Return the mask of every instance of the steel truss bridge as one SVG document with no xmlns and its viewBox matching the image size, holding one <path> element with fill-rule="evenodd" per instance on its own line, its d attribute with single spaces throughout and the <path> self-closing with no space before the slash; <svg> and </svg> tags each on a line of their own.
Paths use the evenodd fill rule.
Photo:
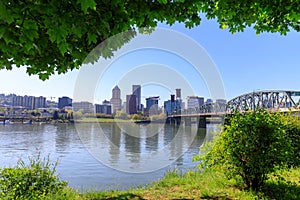
<svg viewBox="0 0 300 200">
<path fill-rule="evenodd" d="M 208 103 L 203 105 L 199 108 L 189 109 L 184 109 L 173 112 L 171 115 L 167 116 L 167 119 L 177 119 L 182 118 L 184 119 L 192 117 L 196 117 L 204 119 L 206 124 L 206 118 L 213 117 L 222 117 L 226 114 L 230 114 L 234 112 L 240 112 L 253 111 L 257 109 L 265 109 L 269 110 L 273 112 L 300 112 L 300 91 L 271 90 L 265 91 L 258 91 L 245 94 L 239 96 L 232 99 L 226 103 L 221 101 L 219 102 Z"/>
<path fill-rule="evenodd" d="M 227 103 L 226 110 L 227 112 L 236 111 L 245 111 L 252 110 L 252 111 L 259 108 L 267 109 L 275 111 L 284 111 L 288 109 L 288 108 L 292 109 L 296 109 L 299 108 L 299 100 L 300 92 L 298 91 L 286 91 L 279 90 L 275 91 L 262 91 L 254 92 L 242 95 L 235 98 L 231 100 Z"/>
<path fill-rule="evenodd" d="M 212 114 L 226 114 L 231 113 L 237 111 L 253 111 L 256 109 L 267 109 L 273 111 L 279 111 L 300 110 L 300 91 L 295 91 L 271 90 L 269 91 L 261 91 L 253 92 L 241 95 L 232 99 L 226 103 L 220 102 L 207 103 L 203 105 L 199 108 L 187 109 L 183 109 L 172 113 L 171 116 L 182 115 L 194 115 L 201 114 L 199 115 Z"/>
</svg>

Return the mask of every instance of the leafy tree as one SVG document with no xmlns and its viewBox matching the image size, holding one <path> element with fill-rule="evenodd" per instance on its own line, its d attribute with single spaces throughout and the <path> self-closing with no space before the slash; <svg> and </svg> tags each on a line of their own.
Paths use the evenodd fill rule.
<svg viewBox="0 0 300 200">
<path fill-rule="evenodd" d="M 132 116 L 131 114 L 131 119 L 134 120 L 140 120 L 142 116 L 137 114 L 133 114 Z"/>
<path fill-rule="evenodd" d="M 200 13 L 205 13 L 208 19 L 217 18 L 221 28 L 228 28 L 230 32 L 242 31 L 247 27 L 251 26 L 259 33 L 265 31 L 285 34 L 292 29 L 299 31 L 300 23 L 299 1 L 262 1 L 258 0 L 248 1 L 235 1 L 219 0 L 213 1 L 183 0 L 131 1 L 111 0 L 113 1 L 91 0 L 34 1 L 21 1 L 1 0 L 0 7 L 0 69 L 12 69 L 12 65 L 21 66 L 27 66 L 27 74 L 38 74 L 43 81 L 56 72 L 63 73 L 81 66 L 86 57 L 98 44 L 102 43 L 102 49 L 98 56 L 108 57 L 112 56 L 113 52 L 134 37 L 138 28 L 145 27 L 150 29 L 156 27 L 158 22 L 162 22 L 172 25 L 177 21 L 183 23 L 189 28 L 199 25 L 201 20 Z M 129 30 L 121 39 L 103 42 L 109 37 Z M 99 58 L 97 56 L 88 61 L 92 62 Z"/>
<path fill-rule="evenodd" d="M 200 167 L 205 167 L 220 166 L 231 177 L 240 176 L 248 188 L 257 189 L 261 188 L 270 173 L 278 169 L 290 166 L 299 166 L 300 159 L 299 155 L 300 141 L 299 137 L 300 131 L 299 120 L 291 116 L 286 116 L 280 113 L 271 113 L 264 111 L 257 111 L 252 113 L 237 113 L 231 117 L 229 124 L 225 126 L 218 139 L 219 140 L 213 139 L 214 146 L 210 149 L 206 155 L 196 157 L 195 160 L 201 160 Z M 206 149 L 210 145 L 205 145 Z"/>
<path fill-rule="evenodd" d="M 120 119 L 129 119 L 129 117 L 127 113 L 126 114 L 125 110 L 120 110 L 116 112 L 115 117 L 115 118 Z"/>
<path fill-rule="evenodd" d="M 75 112 L 73 112 L 73 115 L 74 119 L 79 119 L 83 118 L 83 110 L 81 109 Z"/>
<path fill-rule="evenodd" d="M 53 114 L 53 120 L 58 120 L 59 119 L 59 115 L 57 110 L 55 110 Z"/>
</svg>

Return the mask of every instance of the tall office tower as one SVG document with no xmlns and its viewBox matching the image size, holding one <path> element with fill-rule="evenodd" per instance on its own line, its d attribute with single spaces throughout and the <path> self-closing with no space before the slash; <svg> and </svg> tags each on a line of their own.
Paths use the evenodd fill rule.
<svg viewBox="0 0 300 200">
<path fill-rule="evenodd" d="M 181 106 L 182 102 L 181 99 L 176 99 L 175 101 L 175 95 L 173 94 L 171 94 L 171 99 L 167 101 L 164 101 L 164 111 L 167 116 L 168 116 L 174 112 L 176 111 L 177 112 L 181 110 Z"/>
<path fill-rule="evenodd" d="M 122 101 L 121 98 L 121 92 L 120 88 L 116 85 L 112 90 L 112 97 L 110 101 L 111 105 L 112 105 L 112 109 L 113 113 L 116 113 L 116 111 L 121 110 Z"/>
<path fill-rule="evenodd" d="M 137 113 L 136 101 L 137 99 L 135 95 L 126 95 L 126 112 L 129 114 L 133 114 Z"/>
<path fill-rule="evenodd" d="M 181 89 L 176 89 L 176 99 L 181 99 Z"/>
<path fill-rule="evenodd" d="M 35 97 L 33 96 L 29 96 L 25 95 L 24 98 L 24 107 L 26 107 L 26 109 L 33 110 L 35 105 Z"/>
<path fill-rule="evenodd" d="M 137 111 L 141 111 L 142 110 L 141 107 L 141 85 L 132 85 L 132 94 L 136 96 L 136 105 Z"/>
<path fill-rule="evenodd" d="M 23 101 L 24 97 L 22 96 L 14 96 L 12 101 L 12 105 L 15 106 L 23 106 Z"/>
<path fill-rule="evenodd" d="M 158 103 L 160 98 L 158 97 L 160 96 L 153 96 L 155 97 L 150 97 L 146 98 L 146 110 L 145 108 L 144 113 L 146 116 L 157 115 L 159 114 L 159 110 Z"/>
</svg>

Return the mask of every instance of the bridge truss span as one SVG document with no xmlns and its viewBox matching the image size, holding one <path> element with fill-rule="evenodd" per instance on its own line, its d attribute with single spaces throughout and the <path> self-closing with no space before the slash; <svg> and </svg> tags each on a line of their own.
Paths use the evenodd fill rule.
<svg viewBox="0 0 300 200">
<path fill-rule="evenodd" d="M 229 101 L 228 102 L 226 108 L 226 112 L 239 111 L 244 111 L 253 110 L 261 108 L 272 110 L 277 110 L 291 108 L 298 108 L 299 106 L 299 101 L 300 91 L 291 91 L 275 90 L 273 91 L 258 91 L 241 95 Z"/>
</svg>

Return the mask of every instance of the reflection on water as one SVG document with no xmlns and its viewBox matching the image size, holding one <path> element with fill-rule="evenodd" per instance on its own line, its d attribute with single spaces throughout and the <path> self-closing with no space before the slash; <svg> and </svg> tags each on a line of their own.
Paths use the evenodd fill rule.
<svg viewBox="0 0 300 200">
<path fill-rule="evenodd" d="M 130 127 L 130 125 L 121 125 L 113 123 L 97 124 L 83 124 L 74 125 L 64 124 L 50 125 L 52 124 L 32 125 L 24 125 L 20 124 L 4 125 L 0 126 L 0 161 L 2 167 L 7 166 L 15 165 L 18 159 L 22 158 L 26 160 L 28 156 L 36 156 L 39 152 L 45 157 L 49 155 L 52 161 L 59 160 L 59 164 L 57 170 L 61 178 L 68 181 L 70 186 L 80 189 L 123 189 L 140 185 L 145 185 L 162 177 L 166 170 L 176 166 L 180 169 L 193 168 L 196 163 L 192 163 L 192 157 L 199 152 L 199 147 L 203 142 L 206 136 L 206 131 L 202 129 L 198 129 L 194 126 L 176 128 L 170 125 L 154 124 Z M 151 167 L 158 166 L 163 162 L 172 164 L 157 170 L 153 171 Z M 128 169 L 135 173 L 126 173 L 115 169 Z M 206 130 L 209 132 L 216 128 L 212 126 Z M 147 169 L 145 173 L 139 173 L 142 169 Z"/>
</svg>

